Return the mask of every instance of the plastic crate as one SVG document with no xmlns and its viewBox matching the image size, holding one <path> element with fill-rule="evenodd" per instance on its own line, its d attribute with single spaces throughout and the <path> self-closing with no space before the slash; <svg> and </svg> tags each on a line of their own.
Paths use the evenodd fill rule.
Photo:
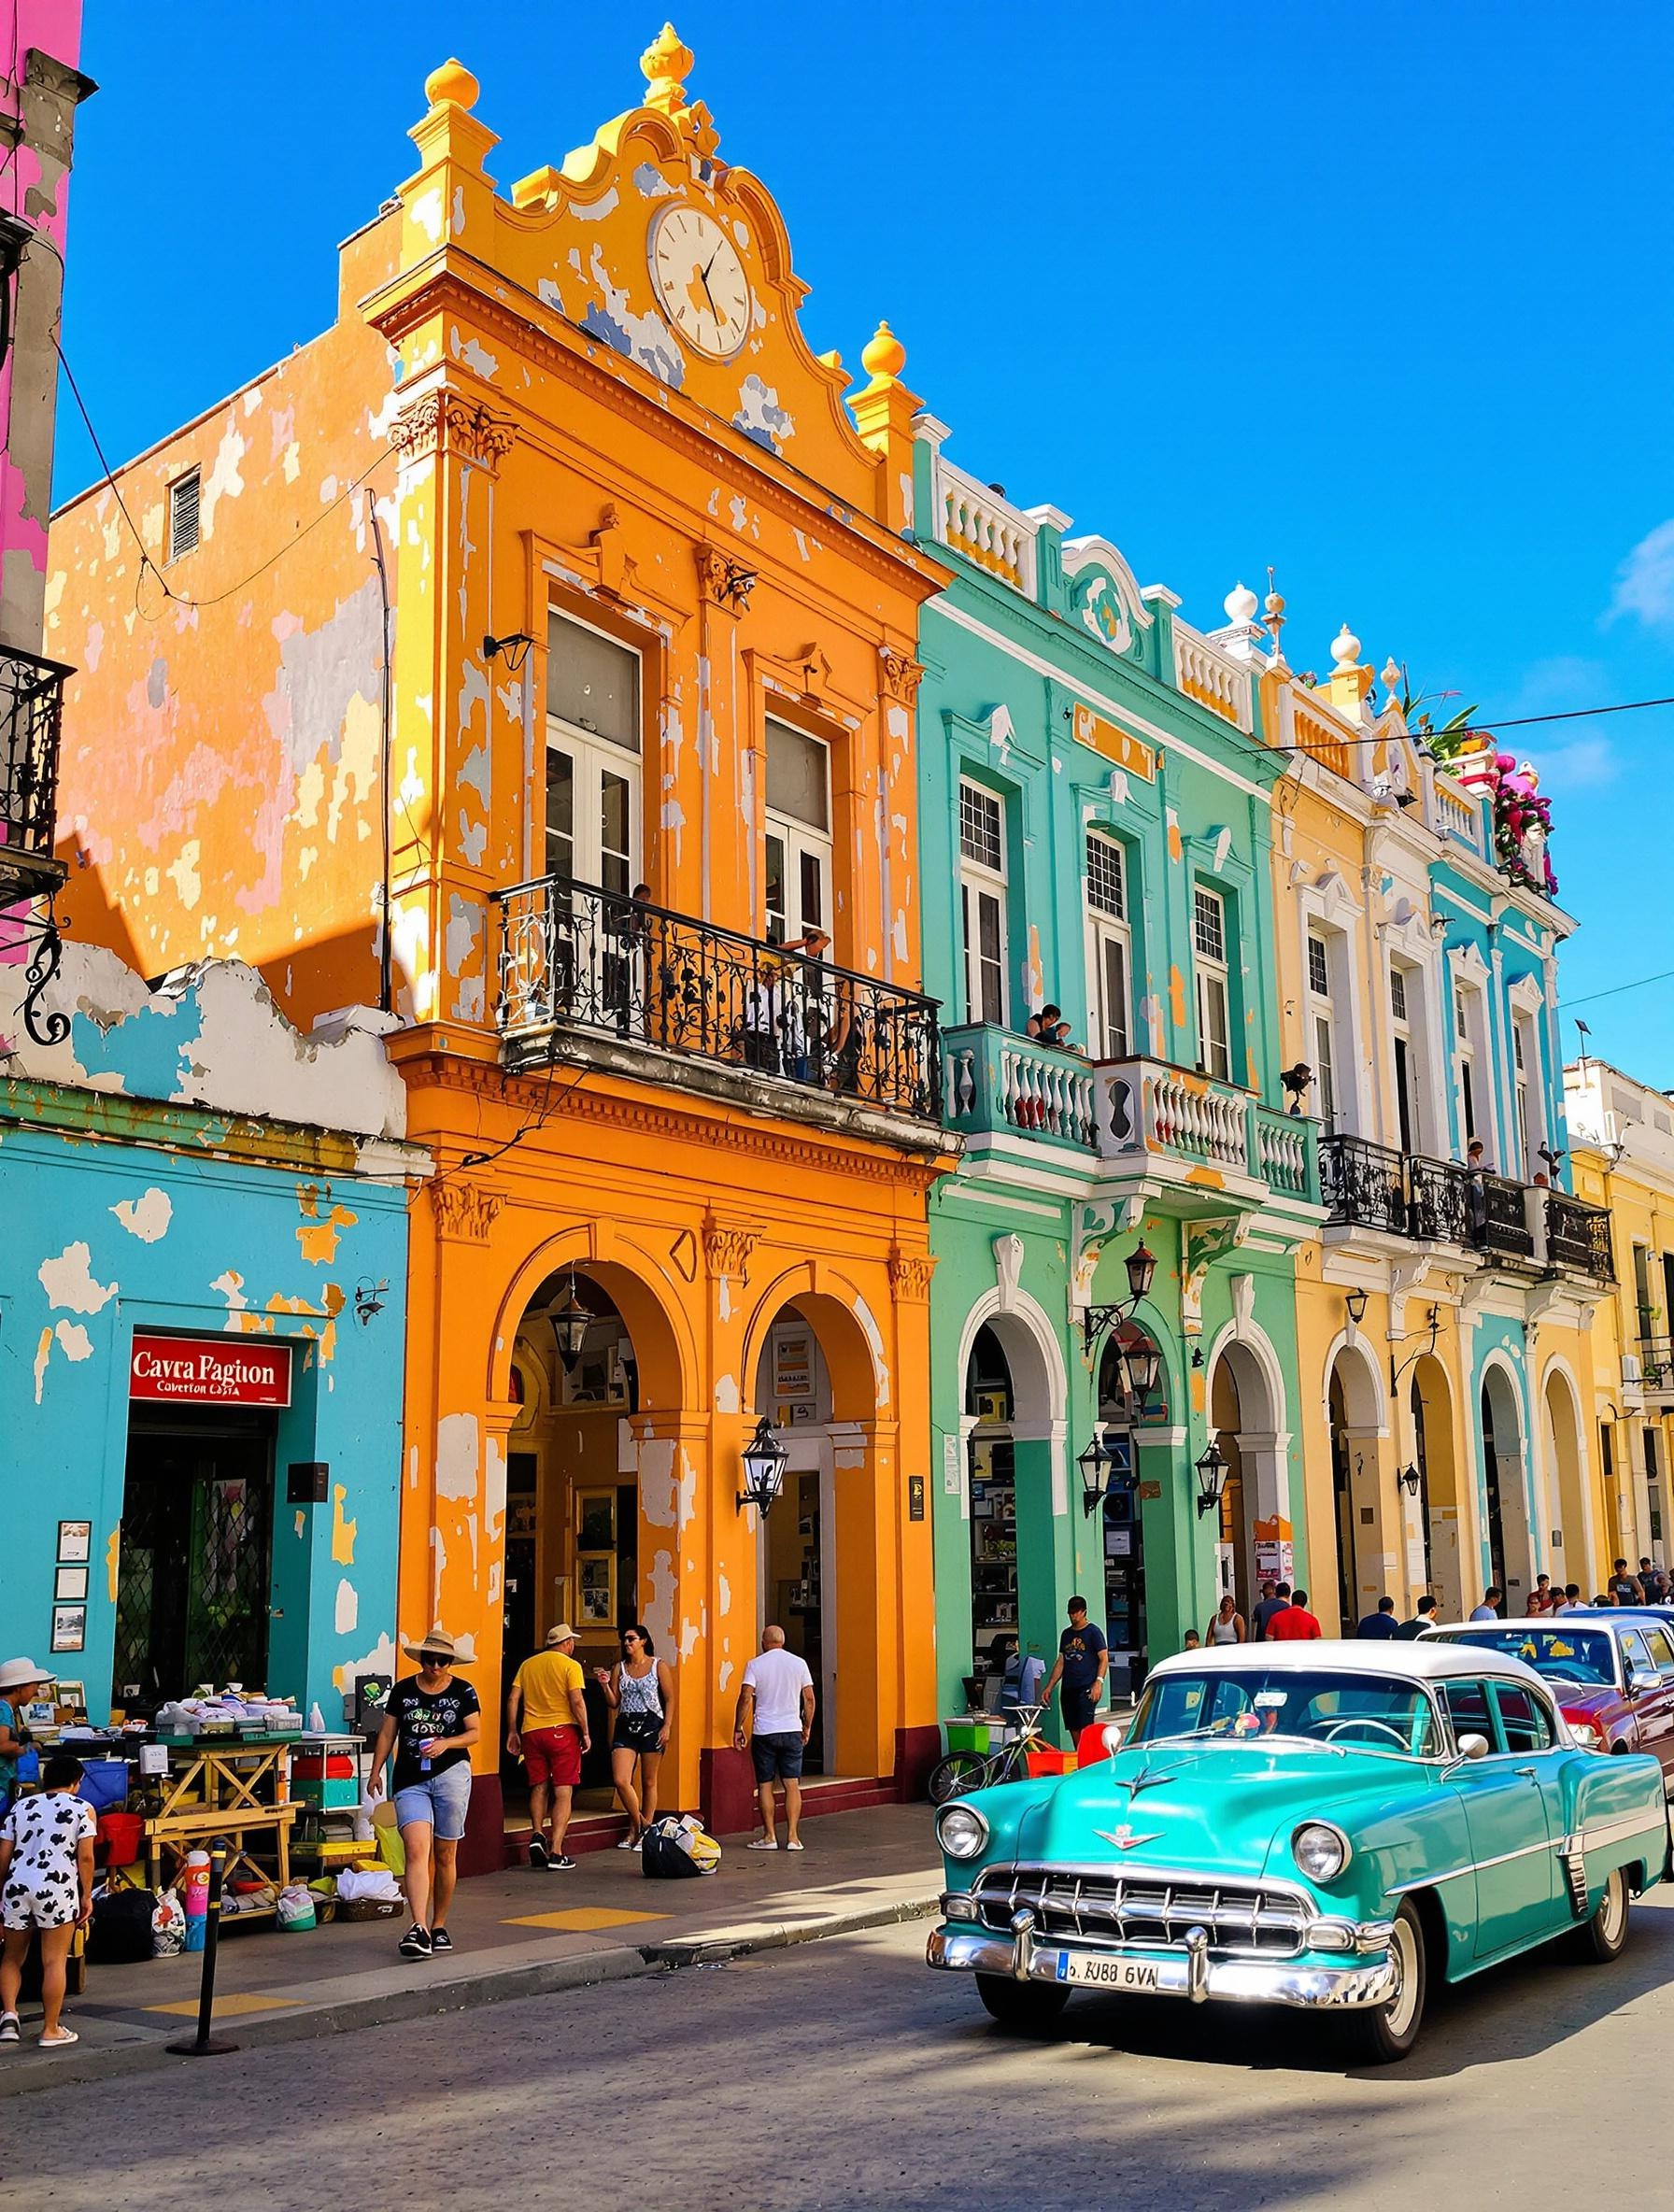
<svg viewBox="0 0 1674 2212">
<path fill-rule="evenodd" d="M 331 1778 L 320 1780 L 291 1780 L 291 1799 L 323 1809 L 353 1810 L 359 1804 L 362 1791 L 358 1781 L 352 1775 L 346 1778 Z"/>
<path fill-rule="evenodd" d="M 291 1763 L 292 1780 L 312 1781 L 339 1780 L 353 1777 L 355 1773 L 355 1760 L 351 1753 L 324 1753 L 315 1751 L 305 1751 L 293 1753 Z"/>
<path fill-rule="evenodd" d="M 1028 1773 L 1031 1779 L 1058 1777 L 1073 1770 L 1075 1765 L 1075 1752 L 1043 1745 L 1030 1750 L 1025 1754 Z"/>
<path fill-rule="evenodd" d="M 950 1720 L 944 1723 L 947 1751 L 968 1751 L 985 1754 L 990 1750 L 995 1733 L 991 1723 L 974 1719 Z"/>
</svg>

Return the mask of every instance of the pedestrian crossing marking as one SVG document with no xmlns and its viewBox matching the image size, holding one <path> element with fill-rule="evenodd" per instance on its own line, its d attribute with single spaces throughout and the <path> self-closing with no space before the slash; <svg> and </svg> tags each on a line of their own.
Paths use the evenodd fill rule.
<svg viewBox="0 0 1674 2212">
<path fill-rule="evenodd" d="M 226 2015 L 240 2015 L 295 2006 L 300 2001 L 251 1992 L 218 1995 L 215 2001 L 215 2014 L 217 2018 Z M 142 2007 L 146 2012 L 196 2018 L 201 2007 L 196 1998 Z"/>
<path fill-rule="evenodd" d="M 594 1932 L 625 1925 L 666 1919 L 670 1915 L 602 1907 L 577 1907 L 509 1919 L 502 1924 L 511 1926 L 524 1926 L 567 1932 Z"/>
</svg>

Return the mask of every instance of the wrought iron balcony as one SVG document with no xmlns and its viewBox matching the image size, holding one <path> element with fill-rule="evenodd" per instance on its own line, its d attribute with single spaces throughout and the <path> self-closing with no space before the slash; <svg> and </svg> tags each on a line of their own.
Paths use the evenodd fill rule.
<svg viewBox="0 0 1674 2212">
<path fill-rule="evenodd" d="M 1615 1283 L 1610 1237 L 1610 1217 L 1608 1209 L 1597 1207 L 1555 1189 L 1545 1192 L 1545 1243 L 1548 1265 L 1555 1269 L 1582 1274 L 1603 1285 Z"/>
<path fill-rule="evenodd" d="M 545 1058 L 554 1030 L 570 1029 L 744 1071 L 839 1101 L 934 1124 L 941 1118 L 941 1057 L 936 1002 L 923 996 L 572 878 L 547 876 L 494 894 L 501 919 L 497 1022 L 515 1064 Z"/>
<path fill-rule="evenodd" d="M 63 690 L 73 668 L 13 648 L 0 646 L 0 900 L 34 897 L 55 888 L 66 873 L 53 854 Z"/>
<path fill-rule="evenodd" d="M 1354 1136 L 1334 1133 L 1320 1140 L 1321 1193 L 1327 1209 L 1327 1225 L 1366 1227 L 1396 1234 L 1407 1234 L 1408 1206 L 1405 1160 L 1401 1153 Z"/>
<path fill-rule="evenodd" d="M 1639 1387 L 1655 1395 L 1674 1395 L 1674 1339 L 1665 1336 L 1641 1336 L 1638 1341 L 1639 1373 Z"/>
<path fill-rule="evenodd" d="M 1478 1249 L 1493 1255 L 1534 1260 L 1536 1255 L 1535 1237 L 1525 1200 L 1525 1186 L 1518 1182 L 1478 1170 L 1467 1171 L 1467 1203 L 1471 1240 Z"/>
<path fill-rule="evenodd" d="M 1091 1065 L 1078 1055 L 1043 1045 L 1029 1038 L 991 1025 L 965 1025 L 943 1031 L 944 1095 L 948 1126 L 973 1136 L 1012 1130 L 1050 1145 L 1086 1155 L 1096 1147 L 1095 1096 Z"/>
<path fill-rule="evenodd" d="M 1410 1156 L 1406 1162 L 1407 1183 L 1406 1233 L 1419 1241 L 1465 1245 L 1470 1241 L 1468 1171 L 1456 1162 L 1441 1161 L 1423 1156 Z"/>
</svg>

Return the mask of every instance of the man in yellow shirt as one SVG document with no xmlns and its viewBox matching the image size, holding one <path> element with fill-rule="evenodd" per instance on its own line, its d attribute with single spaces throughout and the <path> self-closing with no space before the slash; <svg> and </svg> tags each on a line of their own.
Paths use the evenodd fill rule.
<svg viewBox="0 0 1674 2212">
<path fill-rule="evenodd" d="M 545 1650 L 521 1663 L 506 1699 L 507 1751 L 524 1762 L 530 1783 L 532 1836 L 529 1847 L 530 1864 L 538 1870 L 571 1871 L 575 1864 L 562 1850 L 583 1754 L 590 1748 L 582 1668 L 575 1659 L 575 1631 L 566 1623 L 549 1630 Z"/>
</svg>

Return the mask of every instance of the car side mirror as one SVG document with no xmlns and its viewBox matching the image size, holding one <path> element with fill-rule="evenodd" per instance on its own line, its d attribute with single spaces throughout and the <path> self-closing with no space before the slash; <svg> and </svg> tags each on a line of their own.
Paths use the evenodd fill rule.
<svg viewBox="0 0 1674 2212">
<path fill-rule="evenodd" d="M 1457 1738 L 1457 1747 L 1461 1758 L 1468 1762 L 1480 1761 L 1489 1755 L 1491 1746 L 1488 1738 L 1478 1733 L 1467 1733 Z"/>
<path fill-rule="evenodd" d="M 1630 1693 L 1636 1696 L 1655 1691 L 1661 1687 L 1660 1676 L 1654 1671 L 1643 1668 L 1633 1668 L 1629 1674 L 1628 1686 Z"/>
</svg>

